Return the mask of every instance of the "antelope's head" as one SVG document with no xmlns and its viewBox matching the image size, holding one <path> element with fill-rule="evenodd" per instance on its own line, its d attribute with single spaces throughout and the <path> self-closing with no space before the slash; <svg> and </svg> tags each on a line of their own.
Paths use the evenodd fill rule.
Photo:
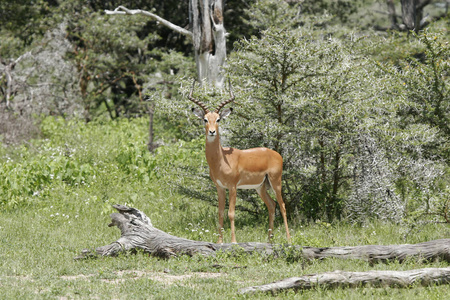
<svg viewBox="0 0 450 300">
<path fill-rule="evenodd" d="M 192 95 L 195 85 L 195 80 L 189 95 L 189 99 L 201 108 L 192 108 L 192 112 L 200 119 L 204 120 L 205 126 L 205 132 L 208 140 L 214 140 L 218 134 L 219 126 L 219 122 L 229 116 L 232 112 L 232 108 L 227 108 L 223 110 L 222 109 L 225 105 L 235 100 L 231 88 L 230 84 L 230 99 L 223 101 L 213 112 L 208 110 L 208 109 L 204 103 L 198 100 L 193 98 Z"/>
</svg>

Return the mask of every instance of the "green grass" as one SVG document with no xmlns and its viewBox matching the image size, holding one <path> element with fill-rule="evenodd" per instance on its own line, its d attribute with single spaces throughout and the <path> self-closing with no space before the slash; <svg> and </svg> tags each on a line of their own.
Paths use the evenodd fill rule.
<svg viewBox="0 0 450 300">
<path fill-rule="evenodd" d="M 384 288 L 330 289 L 317 288 L 309 291 L 290 291 L 276 295 L 260 294 L 242 296 L 236 293 L 239 288 L 267 283 L 289 277 L 337 270 L 356 271 L 379 270 L 407 270 L 416 268 L 449 266 L 444 262 L 426 263 L 411 261 L 401 264 L 397 263 L 370 265 L 363 261 L 330 259 L 305 264 L 255 255 L 232 255 L 221 254 L 213 258 L 183 256 L 168 260 L 157 259 L 141 253 L 134 255 L 126 254 L 113 258 L 102 258 L 77 261 L 73 259 L 84 248 L 92 249 L 115 241 L 120 235 L 119 229 L 108 227 L 113 203 L 128 204 L 145 212 L 157 228 L 181 237 L 214 242 L 218 238 L 215 232 L 217 209 L 208 199 L 215 199 L 215 192 L 208 178 L 201 139 L 188 142 L 180 140 L 168 142 L 153 157 L 145 151 L 146 120 L 122 121 L 107 124 L 66 122 L 50 119 L 43 124 L 46 139 L 32 142 L 33 146 L 0 149 L 1 171 L 6 176 L 12 172 L 21 183 L 12 191 L 6 181 L 0 182 L 0 294 L 2 299 L 31 299 L 38 298 L 61 299 L 262 299 L 268 298 L 325 299 L 445 299 L 450 293 L 450 286 L 413 287 L 406 289 Z M 362 226 L 350 224 L 344 221 L 328 224 L 319 222 L 306 224 L 294 218 L 290 222 L 293 244 L 309 246 L 324 246 L 412 243 L 450 237 L 450 228 L 443 224 L 431 224 L 423 227 L 404 238 L 407 227 L 373 220 Z M 237 241 L 266 241 L 267 217 L 237 212 Z M 276 218 L 275 243 L 285 243 L 285 234 L 280 215 Z M 203 201 L 180 191 L 180 186 L 188 187 L 202 195 Z M 38 162 L 45 157 L 54 157 L 55 166 L 51 170 Z M 227 223 L 225 237 L 229 243 L 230 235 Z M 87 171 L 78 178 L 83 164 Z"/>
</svg>

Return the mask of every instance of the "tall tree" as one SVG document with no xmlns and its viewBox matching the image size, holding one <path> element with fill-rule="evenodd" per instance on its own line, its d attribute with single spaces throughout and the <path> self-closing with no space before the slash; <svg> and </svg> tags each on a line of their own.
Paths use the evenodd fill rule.
<svg viewBox="0 0 450 300">
<path fill-rule="evenodd" d="M 195 58 L 197 66 L 198 80 L 201 82 L 206 81 L 222 89 L 224 81 L 224 74 L 222 68 L 224 64 L 226 56 L 226 31 L 224 26 L 223 7 L 223 0 L 189 0 L 189 16 L 190 30 L 187 30 L 151 12 L 139 9 L 129 9 L 121 5 L 113 11 L 106 10 L 106 14 L 127 14 L 131 15 L 138 14 L 143 14 L 156 20 L 165 26 L 187 37 L 194 44 Z"/>
</svg>

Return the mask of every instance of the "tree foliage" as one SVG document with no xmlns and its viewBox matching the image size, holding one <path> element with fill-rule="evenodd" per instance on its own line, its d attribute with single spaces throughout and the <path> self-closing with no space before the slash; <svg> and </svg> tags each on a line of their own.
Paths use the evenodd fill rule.
<svg viewBox="0 0 450 300">
<path fill-rule="evenodd" d="M 284 159 L 284 194 L 292 218 L 331 220 L 344 217 L 360 222 L 372 217 L 399 221 L 405 217 L 432 217 L 436 220 L 448 220 L 449 144 L 449 73 L 448 20 L 442 19 L 424 24 L 428 29 L 419 33 L 374 31 L 389 27 L 389 19 L 378 22 L 374 8 L 387 7 L 385 3 L 370 1 L 280 1 L 268 0 L 234 1 L 225 1 L 223 14 L 229 37 L 227 47 L 230 54 L 226 69 L 236 95 L 235 114 L 224 123 L 224 144 L 240 148 L 264 146 L 280 151 Z M 57 115 L 67 118 L 82 116 L 87 121 L 140 117 L 151 110 L 162 125 L 178 139 L 188 141 L 202 134 L 198 124 L 187 117 L 189 110 L 186 98 L 195 73 L 192 47 L 182 36 L 145 17 L 104 16 L 103 9 L 115 9 L 119 5 L 151 11 L 180 26 L 189 27 L 188 1 L 49 1 L 31 1 L 1 1 L 0 28 L 0 132 L 3 143 L 17 142 L 37 135 L 40 116 Z M 192 185 L 191 193 L 208 200 L 212 199 L 205 165 L 181 169 L 184 184 Z M 195 95 L 215 107 L 226 92 L 204 84 Z M 242 192 L 245 209 L 257 215 L 263 209 L 255 194 Z M 148 164 L 140 165 L 126 155 L 117 160 L 119 167 L 131 171 L 138 166 L 145 181 Z M 25 184 L 28 195 L 33 189 L 33 179 Z M 63 173 L 64 181 L 78 181 Z M 442 10 L 435 8 L 436 16 Z M 159 144 L 168 142 L 160 139 Z"/>
<path fill-rule="evenodd" d="M 377 86 L 374 85 L 374 75 L 366 59 L 351 54 L 351 49 L 341 41 L 331 38 L 321 39 L 319 35 L 310 34 L 310 27 L 297 30 L 282 31 L 273 29 L 263 32 L 261 37 L 243 41 L 237 45 L 237 50 L 229 68 L 240 81 L 245 83 L 239 103 L 242 108 L 239 112 L 244 118 L 237 120 L 232 141 L 244 148 L 252 146 L 266 146 L 280 152 L 284 158 L 285 168 L 285 191 L 291 210 L 296 209 L 306 217 L 331 219 L 342 214 L 352 175 L 355 147 L 366 133 L 365 120 L 380 105 L 381 98 L 375 96 Z M 381 122 L 383 118 L 378 116 L 375 122 Z"/>
<path fill-rule="evenodd" d="M 3 136 L 3 142 L 11 143 L 28 139 L 38 133 L 35 127 L 33 116 L 48 115 L 76 115 L 81 116 L 83 110 L 79 96 L 79 88 L 77 84 L 77 73 L 74 65 L 66 57 L 71 50 L 71 44 L 66 38 L 66 23 L 61 23 L 59 27 L 47 32 L 39 44 L 15 59 L 6 61 L 0 68 L 4 75 L 0 80 L 3 96 L 0 105 L 0 132 Z"/>
<path fill-rule="evenodd" d="M 398 128 L 392 134 L 395 148 L 401 156 L 398 160 L 397 167 L 398 176 L 397 183 L 398 190 L 406 205 L 406 210 L 416 217 L 431 216 L 435 219 L 448 221 L 448 209 L 449 205 L 448 190 L 448 178 L 449 144 L 450 138 L 448 125 L 450 106 L 449 85 L 450 81 L 449 74 L 450 53 L 448 44 L 442 32 L 433 32 L 425 31 L 414 36 L 418 44 L 417 51 L 412 52 L 410 56 L 398 61 L 394 64 L 377 64 L 386 75 L 391 76 L 392 84 L 391 89 L 397 91 L 394 100 L 397 106 Z"/>
<path fill-rule="evenodd" d="M 243 40 L 235 45 L 236 50 L 229 63 L 229 71 L 239 82 L 238 113 L 241 117 L 230 125 L 232 136 L 230 143 L 245 148 L 256 146 L 266 146 L 279 151 L 285 159 L 285 196 L 291 212 L 296 211 L 305 218 L 323 218 L 329 220 L 345 216 L 355 220 L 363 220 L 368 217 L 386 218 L 399 221 L 411 207 L 410 198 L 405 196 L 403 180 L 413 175 L 404 169 L 413 168 L 416 177 L 428 177 L 427 189 L 431 189 L 442 172 L 439 159 L 430 158 L 428 150 L 433 149 L 442 141 L 435 125 L 429 122 L 417 127 L 417 120 L 405 127 L 404 98 L 411 98 L 411 89 L 402 89 L 391 75 L 377 69 L 365 53 L 372 51 L 371 40 L 352 37 L 341 39 L 333 38 L 331 32 L 315 25 L 321 21 L 302 17 L 304 24 L 298 28 L 298 23 L 289 27 L 268 25 L 266 30 L 261 32 L 259 37 Z M 417 91 L 442 90 L 439 84 L 421 77 L 414 88 L 415 95 L 421 99 Z M 260 21 L 268 10 L 262 9 L 249 15 L 250 23 L 254 15 Z M 431 71 L 438 69 L 425 62 L 430 70 L 428 78 L 437 78 Z M 428 97 L 445 106 L 443 97 Z M 395 74 L 414 80 L 411 76 L 403 71 Z M 449 59 L 444 53 L 441 62 Z M 267 20 L 278 19 L 270 15 Z M 437 115 L 435 122 L 442 119 Z"/>
</svg>

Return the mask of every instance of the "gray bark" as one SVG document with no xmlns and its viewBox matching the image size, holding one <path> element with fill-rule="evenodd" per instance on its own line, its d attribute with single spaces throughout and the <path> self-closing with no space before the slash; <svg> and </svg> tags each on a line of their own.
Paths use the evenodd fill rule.
<svg viewBox="0 0 450 300">
<path fill-rule="evenodd" d="M 223 21 L 223 5 L 222 0 L 190 0 L 190 24 L 193 34 L 193 40 L 198 77 L 198 81 L 201 83 L 205 81 L 213 84 L 217 87 L 222 88 L 224 83 L 224 78 L 222 68 L 225 62 L 226 54 L 226 33 Z"/>
<path fill-rule="evenodd" d="M 114 11 L 106 10 L 105 11 L 106 14 L 111 15 L 126 15 L 143 14 L 152 18 L 156 20 L 162 24 L 170 29 L 186 36 L 190 38 L 192 38 L 192 32 L 170 22 L 162 18 L 157 15 L 150 12 L 138 9 L 129 9 L 123 6 L 118 6 Z"/>
<path fill-rule="evenodd" d="M 314 288 L 319 286 L 322 288 L 352 288 L 368 286 L 377 287 L 396 287 L 407 288 L 414 284 L 418 284 L 424 286 L 430 286 L 450 283 L 450 267 L 445 268 L 428 268 L 404 271 L 393 271 L 389 270 L 383 271 L 352 272 L 338 271 L 307 275 L 289 278 L 275 282 L 258 286 L 247 287 L 239 290 L 239 293 L 243 294 L 259 292 L 277 292 L 289 289 L 302 290 Z"/>
<path fill-rule="evenodd" d="M 402 10 L 402 16 L 403 22 L 406 26 L 408 30 L 412 30 L 415 29 L 416 25 L 416 8 L 417 0 L 401 0 Z"/>
<path fill-rule="evenodd" d="M 406 259 L 429 260 L 441 259 L 450 262 L 450 239 L 442 239 L 417 244 L 393 245 L 374 245 L 347 247 L 332 247 L 322 248 L 282 245 L 263 243 L 214 244 L 209 242 L 195 241 L 173 236 L 154 227 L 149 218 L 142 211 L 122 205 L 113 205 L 118 212 L 111 214 L 112 221 L 109 226 L 117 226 L 121 232 L 121 237 L 116 241 L 108 245 L 103 246 L 96 249 L 96 254 L 92 253 L 88 250 L 83 250 L 81 255 L 75 259 L 91 257 L 97 255 L 106 256 L 114 256 L 126 251 L 134 251 L 139 249 L 154 256 L 168 258 L 184 255 L 214 255 L 218 251 L 233 251 L 237 248 L 248 253 L 259 252 L 267 255 L 282 256 L 289 255 L 289 257 L 302 261 L 306 260 L 321 259 L 330 257 L 348 259 L 361 259 L 372 263 L 379 262 L 398 261 L 402 262 Z"/>
<path fill-rule="evenodd" d="M 6 79 L 6 87 L 4 93 L 5 97 L 6 107 L 9 108 L 11 99 L 14 93 L 17 88 L 15 85 L 14 79 L 13 72 L 12 72 L 17 64 L 23 59 L 28 57 L 32 55 L 30 51 L 22 55 L 16 59 L 9 62 L 5 62 L 0 58 L 0 63 L 5 66 L 0 66 L 0 70 L 1 72 L 2 70 L 5 75 Z"/>
<path fill-rule="evenodd" d="M 309 259 L 320 259 L 334 257 L 334 258 L 353 259 L 361 259 L 373 263 L 395 261 L 403 262 L 405 259 L 413 258 L 419 260 L 430 260 L 441 259 L 450 262 L 450 239 L 441 239 L 415 244 L 389 245 L 371 245 L 347 247 L 333 247 L 325 248 L 303 247 L 303 255 Z"/>
<path fill-rule="evenodd" d="M 385 31 L 391 29 L 405 31 L 415 30 L 417 32 L 422 29 L 429 25 L 430 23 L 446 17 L 448 14 L 448 2 L 442 8 L 446 7 L 445 12 L 438 15 L 432 16 L 428 14 L 424 17 L 424 8 L 433 2 L 430 0 L 402 0 L 401 3 L 402 14 L 401 17 L 402 21 L 400 25 L 397 21 L 397 16 L 395 12 L 395 5 L 393 0 L 386 0 L 388 12 L 387 12 L 391 26 L 387 27 L 374 26 L 378 30 Z"/>
<path fill-rule="evenodd" d="M 189 7 L 190 26 L 192 31 L 187 30 L 168 21 L 150 12 L 138 9 L 129 9 L 121 5 L 113 11 L 107 10 L 104 13 L 112 15 L 118 14 L 123 15 L 143 14 L 158 21 L 163 25 L 171 29 L 192 39 L 195 53 L 195 57 L 197 68 L 198 80 L 200 83 L 207 82 L 214 85 L 219 88 L 223 88 L 224 82 L 224 76 L 222 68 L 225 62 L 226 56 L 226 32 L 223 21 L 223 0 L 189 0 Z"/>
</svg>

